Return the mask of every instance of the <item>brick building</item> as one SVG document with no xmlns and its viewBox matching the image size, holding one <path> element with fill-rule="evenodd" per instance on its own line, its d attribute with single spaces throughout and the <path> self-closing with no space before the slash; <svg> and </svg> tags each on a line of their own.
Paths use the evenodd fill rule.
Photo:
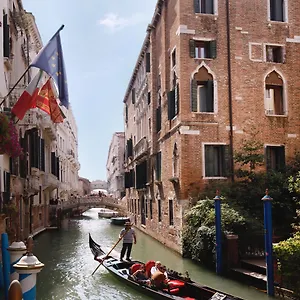
<svg viewBox="0 0 300 300">
<path fill-rule="evenodd" d="M 191 193 L 200 188 L 210 180 L 226 180 L 232 177 L 234 167 L 233 154 L 247 141 L 255 140 L 262 143 L 261 152 L 265 154 L 265 169 L 280 169 L 299 147 L 300 96 L 297 92 L 300 87 L 300 63 L 298 58 L 300 51 L 300 11 L 296 0 L 232 1 L 204 0 L 158 0 L 151 24 L 147 27 L 147 34 L 124 98 L 125 109 L 126 169 L 125 183 L 127 190 L 128 208 L 136 225 L 147 233 L 181 253 L 181 231 L 184 208 Z"/>
</svg>

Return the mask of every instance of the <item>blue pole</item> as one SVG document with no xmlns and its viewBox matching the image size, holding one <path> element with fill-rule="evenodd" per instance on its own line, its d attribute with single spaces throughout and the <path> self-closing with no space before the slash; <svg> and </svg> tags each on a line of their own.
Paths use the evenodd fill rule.
<svg viewBox="0 0 300 300">
<path fill-rule="evenodd" d="M 261 199 L 264 203 L 264 218 L 265 240 L 265 249 L 266 263 L 267 271 L 266 269 L 267 277 L 267 292 L 269 296 L 274 296 L 274 278 L 273 259 L 273 255 L 272 234 L 272 200 L 273 200 L 268 194 L 268 189 L 266 189 L 266 195 Z"/>
<path fill-rule="evenodd" d="M 222 248 L 221 221 L 221 199 L 219 195 L 219 191 L 218 190 L 214 199 L 215 203 L 215 216 L 216 236 L 216 272 L 219 276 L 221 274 L 222 270 Z"/>
<path fill-rule="evenodd" d="M 5 299 L 8 299 L 8 291 L 10 283 L 10 256 L 8 250 L 7 250 L 9 246 L 8 236 L 7 233 L 2 233 L 1 236 L 1 248 L 2 252 L 3 272 L 3 279 L 5 295 Z"/>
</svg>

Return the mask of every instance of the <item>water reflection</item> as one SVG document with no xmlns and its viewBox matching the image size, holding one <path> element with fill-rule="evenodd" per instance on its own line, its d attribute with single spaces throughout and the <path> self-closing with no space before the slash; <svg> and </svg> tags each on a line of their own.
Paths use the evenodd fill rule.
<svg viewBox="0 0 300 300">
<path fill-rule="evenodd" d="M 93 260 L 88 244 L 88 233 L 91 233 L 92 237 L 96 241 L 108 251 L 117 240 L 121 227 L 110 224 L 110 219 L 98 219 L 97 209 L 93 209 L 85 213 L 82 218 L 73 220 L 65 224 L 65 228 L 60 231 L 49 231 L 42 234 L 35 239 L 35 247 L 34 252 L 41 262 L 45 263 L 45 268 L 38 275 L 37 294 L 37 298 L 41 300 L 56 299 L 62 300 L 77 299 L 89 300 L 100 299 L 129 299 L 127 300 L 152 299 L 143 295 L 129 287 L 125 286 L 109 273 L 102 266 L 98 269 L 94 276 L 90 276 L 99 263 Z M 135 259 L 146 261 L 150 259 L 159 260 L 168 267 L 183 273 L 188 270 L 192 279 L 202 284 L 211 286 L 229 293 L 234 294 L 247 300 L 260 299 L 269 299 L 266 295 L 257 291 L 252 288 L 218 276 L 187 259 L 183 259 L 177 254 L 141 232 L 137 231 L 137 243 L 133 248 L 132 255 Z M 120 251 L 121 245 L 116 247 L 116 251 Z"/>
</svg>

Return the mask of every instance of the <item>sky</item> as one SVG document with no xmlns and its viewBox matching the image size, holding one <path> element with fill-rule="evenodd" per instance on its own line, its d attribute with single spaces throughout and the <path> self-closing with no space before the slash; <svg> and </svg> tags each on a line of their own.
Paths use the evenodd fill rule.
<svg viewBox="0 0 300 300">
<path fill-rule="evenodd" d="M 114 132 L 124 131 L 123 112 L 123 98 L 146 34 L 146 29 L 151 20 L 157 0 L 87 0 L 83 1 L 69 0 L 23 0 L 24 9 L 34 14 L 40 34 L 45 45 L 62 24 L 66 25 L 61 32 L 61 38 L 68 82 L 70 101 L 78 129 L 78 140 L 79 161 L 81 165 L 79 175 L 92 180 L 101 179 L 106 181 L 106 164 L 110 142 Z"/>
</svg>

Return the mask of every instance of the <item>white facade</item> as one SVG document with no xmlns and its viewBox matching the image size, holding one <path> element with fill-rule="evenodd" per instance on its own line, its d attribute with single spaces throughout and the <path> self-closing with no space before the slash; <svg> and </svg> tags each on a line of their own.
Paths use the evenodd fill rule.
<svg viewBox="0 0 300 300">
<path fill-rule="evenodd" d="M 78 173 L 80 166 L 78 159 L 78 139 L 76 122 L 72 112 L 71 105 L 68 110 L 62 106 L 62 109 L 66 117 L 63 123 L 57 124 L 57 141 L 56 145 L 58 157 L 60 158 L 60 175 L 59 175 L 61 183 L 59 189 L 59 197 L 63 200 L 67 200 L 71 196 L 80 194 L 81 190 L 81 187 L 79 183 L 79 177 Z"/>
<path fill-rule="evenodd" d="M 107 162 L 106 166 L 107 170 L 107 183 L 108 187 L 107 189 L 109 194 L 113 195 L 113 197 L 118 198 L 122 198 L 125 194 L 125 175 L 124 166 L 125 144 L 125 136 L 124 132 L 116 132 L 113 136 L 109 149 Z"/>
<path fill-rule="evenodd" d="M 96 181 L 92 181 L 90 185 L 91 185 L 91 190 L 100 189 L 108 190 L 107 189 L 107 182 L 102 180 L 94 180 Z"/>
</svg>

